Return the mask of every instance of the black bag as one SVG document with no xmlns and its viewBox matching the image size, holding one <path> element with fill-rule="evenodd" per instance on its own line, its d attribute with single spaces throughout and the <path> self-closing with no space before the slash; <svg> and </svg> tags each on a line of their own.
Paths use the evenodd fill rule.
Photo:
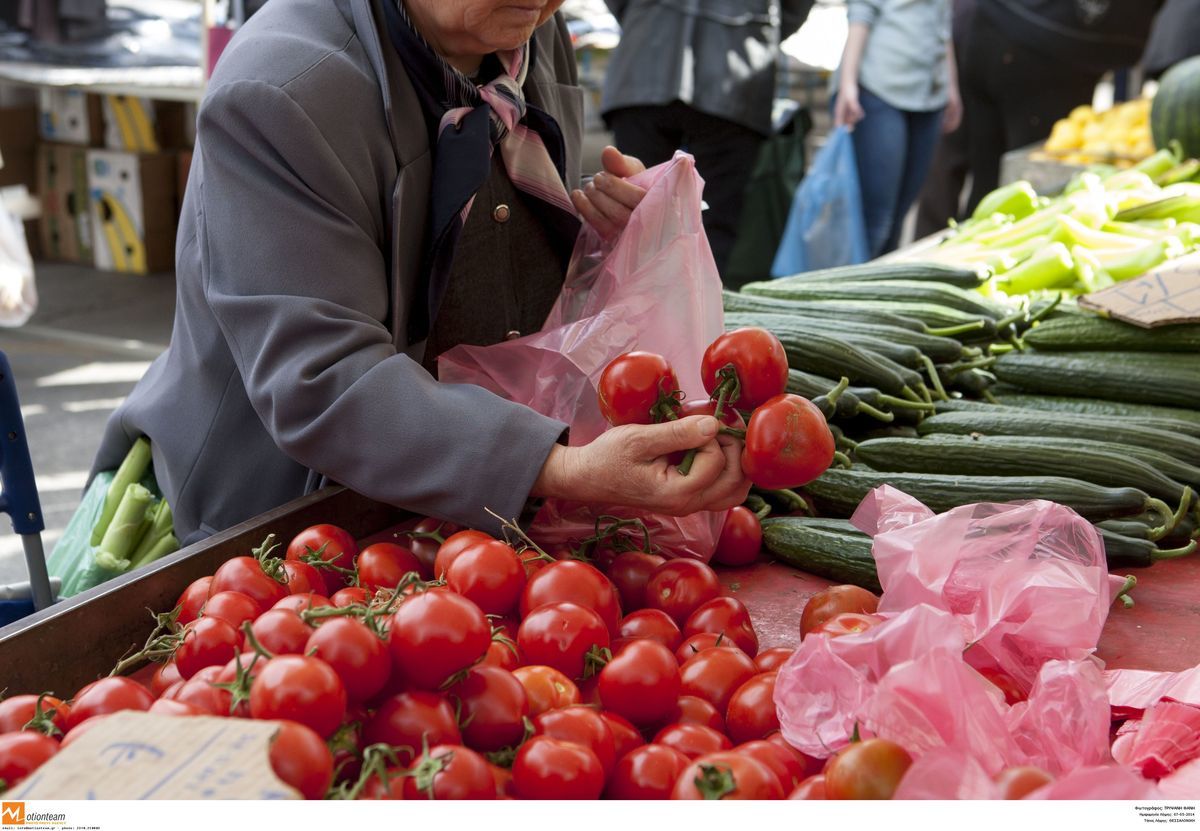
<svg viewBox="0 0 1200 831">
<path fill-rule="evenodd" d="M 771 267 L 781 240 L 796 190 L 804 176 L 807 164 L 805 141 L 813 125 L 811 115 L 805 107 L 797 107 L 783 125 L 762 144 L 752 173 L 747 184 L 736 240 L 723 274 L 725 288 L 736 289 L 749 282 L 771 279 Z"/>
</svg>

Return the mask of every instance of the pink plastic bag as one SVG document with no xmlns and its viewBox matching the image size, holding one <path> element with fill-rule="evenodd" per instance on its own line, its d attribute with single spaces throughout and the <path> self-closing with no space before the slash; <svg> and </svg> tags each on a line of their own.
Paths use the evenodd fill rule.
<svg viewBox="0 0 1200 831">
<path fill-rule="evenodd" d="M 1107 615 L 1111 597 L 1102 542 L 1094 527 L 1068 508 L 1043 500 L 1006 504 L 985 503 L 963 506 L 937 516 L 915 499 L 888 485 L 869 493 L 852 518 L 856 527 L 874 537 L 873 549 L 883 593 L 879 611 L 897 611 L 923 602 L 955 614 L 967 629 L 967 640 L 973 644 L 970 659 L 974 666 L 999 666 L 1028 691 L 1042 664 L 1053 659 L 1079 660 L 1094 651 Z"/>
<path fill-rule="evenodd" d="M 1008 729 L 1020 750 L 1020 764 L 1034 765 L 1056 775 L 1082 767 L 1102 764 L 1110 760 L 1109 743 L 1110 720 L 1108 703 L 1100 668 L 1090 661 L 1049 661 L 1042 667 L 1027 701 L 1012 705 L 1007 717 Z"/>
<path fill-rule="evenodd" d="M 1164 798 L 1153 782 L 1142 778 L 1126 768 L 1115 765 L 1106 765 L 1076 769 L 1056 781 L 1037 790 L 1025 798 L 1036 800 L 1152 800 Z"/>
<path fill-rule="evenodd" d="M 973 757 L 960 751 L 948 748 L 942 748 L 925 754 L 915 760 L 902 779 L 894 795 L 893 799 L 916 800 L 928 800 L 1001 799 L 1001 790 L 984 768 Z"/>
<path fill-rule="evenodd" d="M 699 369 L 704 350 L 723 330 L 721 283 L 701 222 L 702 183 L 691 156 L 678 152 L 674 158 L 631 179 L 648 191 L 615 244 L 603 241 L 587 224 L 579 235 L 564 287 L 541 332 L 488 347 L 458 346 L 439 357 L 439 379 L 448 383 L 473 383 L 570 425 L 570 444 L 587 444 L 607 428 L 598 407 L 597 384 L 608 362 L 633 349 L 654 352 L 668 358 L 688 398 L 705 396 Z M 703 512 L 684 517 L 645 515 L 622 507 L 581 505 L 547 499 L 530 532 L 541 544 L 552 545 L 590 536 L 599 515 L 641 518 L 648 526 L 653 542 L 669 554 L 707 559 L 712 555 L 726 513 Z"/>
<path fill-rule="evenodd" d="M 1104 674 L 1114 718 L 1140 718 L 1144 711 L 1163 698 L 1200 706 L 1200 666 L 1192 669 L 1178 672 L 1163 672 L 1123 669 L 1111 670 Z"/>
</svg>

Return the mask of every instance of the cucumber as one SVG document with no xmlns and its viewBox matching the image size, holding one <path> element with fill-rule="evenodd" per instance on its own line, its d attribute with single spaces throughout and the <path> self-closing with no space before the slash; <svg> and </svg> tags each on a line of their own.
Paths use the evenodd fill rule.
<svg viewBox="0 0 1200 831">
<path fill-rule="evenodd" d="M 1090 414 L 1086 410 L 1077 412 L 1069 409 L 1044 408 L 1008 405 L 1010 397 L 1006 396 L 998 405 L 982 401 L 962 399 L 952 399 L 948 401 L 939 401 L 935 403 L 937 412 L 962 412 L 987 411 L 1020 412 L 1032 415 L 1041 413 L 1054 417 L 1076 417 Z M 1127 424 L 1157 429 L 1193 437 L 1200 437 L 1200 422 L 1193 422 L 1171 417 L 1138 416 L 1109 413 L 1095 413 L 1103 416 L 1105 421 L 1121 425 Z"/>
<path fill-rule="evenodd" d="M 876 593 L 881 592 L 871 548 L 871 538 L 861 533 L 843 533 L 810 526 L 803 518 L 780 517 L 767 519 L 762 522 L 764 545 L 774 558 L 794 567 L 836 583 L 857 585 Z"/>
<path fill-rule="evenodd" d="M 816 402 L 828 419 L 850 419 L 860 415 L 867 416 L 877 421 L 890 423 L 895 417 L 894 412 L 900 410 L 924 411 L 930 405 L 920 404 L 885 394 L 874 388 L 862 387 L 850 387 L 843 391 L 835 402 L 829 402 L 827 396 L 839 385 L 830 379 L 796 370 L 790 370 L 786 391 Z"/>
<path fill-rule="evenodd" d="M 923 353 L 914 346 L 894 342 L 866 333 L 853 326 L 845 326 L 831 321 L 807 320 L 785 315 L 767 314 L 726 313 L 725 318 L 725 331 L 752 326 L 767 329 L 782 341 L 797 333 L 822 333 L 843 339 L 848 343 L 886 358 L 908 369 L 918 369 L 924 366 Z"/>
<path fill-rule="evenodd" d="M 1110 519 L 1096 523 L 1097 529 L 1126 537 L 1154 542 L 1159 537 L 1155 528 L 1149 524 L 1135 519 Z"/>
<path fill-rule="evenodd" d="M 825 303 L 805 303 L 724 291 L 723 296 L 724 312 L 799 314 L 809 317 L 841 321 L 852 319 L 856 321 L 897 327 L 924 333 L 927 327 L 921 320 L 881 310 L 865 309 L 853 304 Z"/>
<path fill-rule="evenodd" d="M 937 433 L 963 435 L 981 434 L 986 435 L 1073 437 L 1090 440 L 1132 445 L 1154 449 L 1190 464 L 1200 464 L 1200 439 L 1150 427 L 1118 422 L 1112 419 L 1093 419 L 996 407 L 989 410 L 973 410 L 940 413 L 922 421 L 918 429 L 924 435 Z"/>
<path fill-rule="evenodd" d="M 987 280 L 987 271 L 932 262 L 905 261 L 892 263 L 871 262 L 862 264 L 815 270 L 781 278 L 796 282 L 831 282 L 840 281 L 867 282 L 901 280 L 918 280 L 939 282 L 965 289 L 977 288 Z"/>
<path fill-rule="evenodd" d="M 1107 352 L 1049 353 L 1013 352 L 1000 356 L 992 370 L 1000 380 L 1030 391 L 1059 395 L 1096 397 L 1103 399 L 1195 409 L 1200 409 L 1200 356 L 1168 356 L 1152 353 Z M 1185 360 L 1163 360 L 1168 357 Z"/>
<path fill-rule="evenodd" d="M 889 394 L 916 400 L 920 399 L 911 383 L 916 373 L 908 371 L 836 337 L 820 333 L 803 333 L 795 332 L 781 339 L 791 368 L 826 376 L 848 377 L 851 382 L 873 387 Z"/>
<path fill-rule="evenodd" d="M 861 321 L 853 318 L 834 319 L 822 317 L 811 317 L 801 311 L 795 314 L 779 313 L 755 313 L 731 312 L 727 310 L 725 317 L 726 329 L 742 326 L 759 326 L 774 331 L 773 326 L 796 327 L 806 330 L 827 330 L 840 337 L 843 333 L 872 338 L 907 347 L 913 347 L 936 362 L 948 363 L 961 360 L 964 355 L 963 345 L 956 339 L 931 335 L 901 327 Z"/>
<path fill-rule="evenodd" d="M 888 484 L 910 495 L 938 513 L 963 505 L 985 502 L 1004 502 L 1032 499 L 1046 499 L 1068 506 L 1090 521 L 1137 515 L 1149 511 L 1165 514 L 1164 519 L 1172 513 L 1170 507 L 1140 490 L 1129 487 L 1105 487 L 1085 481 L 1059 476 L 988 476 L 895 472 L 881 472 L 857 467 L 849 470 L 831 469 L 802 488 L 821 512 L 842 516 L 850 516 L 865 496 L 880 485 Z"/>
<path fill-rule="evenodd" d="M 1194 554 L 1198 544 L 1194 540 L 1179 548 L 1173 549 L 1161 549 L 1152 541 L 1125 536 L 1104 528 L 1098 528 L 1104 547 L 1107 564 L 1110 569 L 1141 568 L 1148 567 L 1161 560 L 1168 559 L 1176 559 Z"/>
<path fill-rule="evenodd" d="M 1007 476 L 1063 476 L 1110 487 L 1134 487 L 1171 504 L 1179 504 L 1185 496 L 1184 485 L 1131 455 L 1126 446 L 1048 438 L 943 436 L 937 439 L 874 439 L 860 443 L 855 452 L 857 459 L 877 470 L 966 475 Z"/>
<path fill-rule="evenodd" d="M 1102 415 L 1115 415 L 1140 418 L 1165 419 L 1177 422 L 1187 422 L 1195 426 L 1186 432 L 1190 435 L 1200 435 L 1200 411 L 1189 409 L 1103 400 L 1090 398 L 1049 395 L 1032 395 L 1015 392 L 1003 393 L 998 400 L 1001 405 L 1046 411 Z"/>
<path fill-rule="evenodd" d="M 978 293 L 939 283 L 910 280 L 893 280 L 885 283 L 873 282 L 829 282 L 819 283 L 785 278 L 776 280 L 750 283 L 742 287 L 743 293 L 791 300 L 814 301 L 830 300 L 846 302 L 877 301 L 882 299 L 924 304 L 934 304 L 954 309 L 964 313 L 1000 320 L 1012 313 L 1011 309 Z"/>
<path fill-rule="evenodd" d="M 1031 329 L 1024 337 L 1025 344 L 1038 350 L 1047 351 L 1114 350 L 1160 352 L 1200 352 L 1200 325 L 1179 324 L 1150 329 L 1145 329 L 1123 322 L 1100 318 L 1076 316 L 1046 321 Z"/>
<path fill-rule="evenodd" d="M 825 312 L 841 318 L 868 319 L 859 315 L 865 313 L 883 312 L 917 320 L 921 323 L 927 333 L 936 334 L 945 329 L 945 334 L 963 339 L 991 338 L 997 334 L 996 321 L 988 316 L 968 314 L 952 308 L 935 304 L 909 302 L 879 299 L 850 302 L 842 301 L 807 301 L 790 304 L 792 308 L 805 310 L 805 314 L 816 312 Z M 765 296 L 758 300 L 768 300 Z"/>
</svg>

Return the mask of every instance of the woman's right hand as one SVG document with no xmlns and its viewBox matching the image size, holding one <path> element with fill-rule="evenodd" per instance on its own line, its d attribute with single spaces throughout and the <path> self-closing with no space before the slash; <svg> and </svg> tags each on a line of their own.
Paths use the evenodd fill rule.
<svg viewBox="0 0 1200 831">
<path fill-rule="evenodd" d="M 852 130 L 855 125 L 864 118 L 864 112 L 860 104 L 857 84 L 841 84 L 836 97 L 834 113 L 834 127 L 846 127 Z"/>
<path fill-rule="evenodd" d="M 655 425 L 627 425 L 609 429 L 587 445 L 576 447 L 554 446 L 530 494 L 603 505 L 621 505 L 680 517 L 701 510 L 724 510 L 743 503 L 751 486 L 741 469 L 742 442 L 719 434 L 717 419 L 706 416 L 695 416 Z M 667 457 L 673 452 L 697 449 L 693 466 L 687 475 L 681 475 Z"/>
</svg>

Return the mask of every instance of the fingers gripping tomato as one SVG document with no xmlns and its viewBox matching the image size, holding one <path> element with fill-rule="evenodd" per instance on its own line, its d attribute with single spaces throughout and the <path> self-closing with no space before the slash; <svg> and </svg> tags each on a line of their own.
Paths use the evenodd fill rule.
<svg viewBox="0 0 1200 831">
<path fill-rule="evenodd" d="M 727 403 L 741 410 L 754 410 L 771 398 L 784 393 L 788 377 L 787 356 L 781 343 L 770 331 L 756 327 L 744 327 L 722 334 L 707 348 L 702 359 L 701 372 L 705 390 L 716 399 L 724 382 Z M 726 379 L 721 372 L 730 366 L 737 379 Z"/>
<path fill-rule="evenodd" d="M 821 411 L 808 400 L 794 394 L 782 394 L 769 400 L 753 412 L 747 429 L 742 461 L 743 472 L 758 487 L 770 489 L 795 488 L 811 482 L 827 470 L 834 459 L 835 442 Z"/>
<path fill-rule="evenodd" d="M 647 352 L 632 352 L 616 357 L 603 371 L 598 386 L 600 411 L 606 421 L 615 426 L 627 424 L 650 424 L 663 421 L 668 410 L 673 412 L 678 409 L 678 395 L 679 383 L 671 366 L 662 356 Z"/>
</svg>

